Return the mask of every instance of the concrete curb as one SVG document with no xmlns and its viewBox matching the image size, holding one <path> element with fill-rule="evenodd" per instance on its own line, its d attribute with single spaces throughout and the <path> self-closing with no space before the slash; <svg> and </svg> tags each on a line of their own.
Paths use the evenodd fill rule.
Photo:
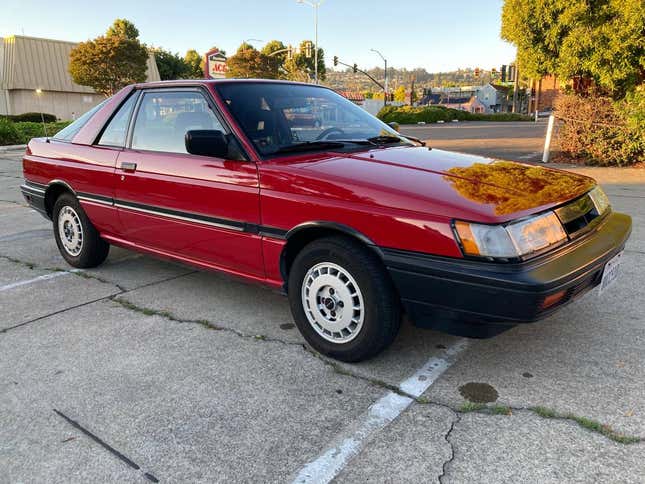
<svg viewBox="0 0 645 484">
<path fill-rule="evenodd" d="M 21 150 L 25 150 L 27 146 L 28 145 L 24 144 L 22 145 L 14 145 L 0 146 L 0 152 L 16 151 Z"/>
</svg>

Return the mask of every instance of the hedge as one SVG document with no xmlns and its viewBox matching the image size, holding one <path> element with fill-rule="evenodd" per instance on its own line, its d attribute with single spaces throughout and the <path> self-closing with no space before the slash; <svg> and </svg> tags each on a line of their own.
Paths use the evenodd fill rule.
<svg viewBox="0 0 645 484">
<path fill-rule="evenodd" d="M 608 97 L 594 96 L 581 96 L 573 94 L 560 95 L 556 100 L 555 113 L 559 120 L 557 134 L 561 157 L 568 161 L 600 166 L 626 166 L 638 163 L 645 163 L 645 92 L 638 91 L 629 95 L 623 100 L 615 101 Z"/>
<path fill-rule="evenodd" d="M 44 136 L 44 132 L 42 123 L 30 122 L 13 122 L 0 118 L 0 146 L 4 145 L 27 144 L 31 138 Z M 48 135 L 50 137 L 71 123 L 66 121 L 64 122 L 58 122 L 46 123 L 45 127 Z"/>
<path fill-rule="evenodd" d="M 385 122 L 396 122 L 400 124 L 416 124 L 420 122 L 431 123 L 435 123 L 441 121 L 449 122 L 453 120 L 466 121 L 531 121 L 532 117 L 516 113 L 495 113 L 491 114 L 479 113 L 472 113 L 465 111 L 449 108 L 442 106 L 405 106 L 385 106 L 379 112 L 377 117 Z"/>
<path fill-rule="evenodd" d="M 4 115 L 0 116 L 2 118 L 15 122 L 37 122 L 42 123 L 44 117 L 45 123 L 52 123 L 57 121 L 57 117 L 53 114 L 43 113 L 41 118 L 41 113 L 30 112 L 17 115 Z"/>
</svg>

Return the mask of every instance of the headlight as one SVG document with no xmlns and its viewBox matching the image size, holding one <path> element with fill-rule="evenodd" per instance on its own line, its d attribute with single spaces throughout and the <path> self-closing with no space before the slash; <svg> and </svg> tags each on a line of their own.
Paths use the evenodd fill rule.
<svg viewBox="0 0 645 484">
<path fill-rule="evenodd" d="M 610 205 L 609 199 L 602 189 L 598 186 L 597 186 L 589 192 L 589 195 L 592 200 L 599 215 L 603 214 Z"/>
<path fill-rule="evenodd" d="M 552 212 L 548 212 L 541 215 L 517 222 L 504 225 L 486 225 L 459 221 L 455 221 L 455 228 L 463 250 L 466 255 L 497 258 L 516 258 L 531 254 L 561 243 L 567 240 L 567 236 L 557 216 Z"/>
</svg>

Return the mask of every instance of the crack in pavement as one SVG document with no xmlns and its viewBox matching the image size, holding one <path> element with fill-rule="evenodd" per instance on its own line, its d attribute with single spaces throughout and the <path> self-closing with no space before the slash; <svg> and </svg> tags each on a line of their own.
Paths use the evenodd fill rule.
<svg viewBox="0 0 645 484">
<path fill-rule="evenodd" d="M 136 290 L 167 282 L 196 273 L 196 270 L 166 278 L 162 280 L 150 282 L 130 289 L 125 288 L 116 283 L 90 273 L 79 270 L 68 270 L 60 268 L 43 267 L 31 262 L 21 260 L 8 256 L 0 254 L 0 259 L 8 261 L 28 268 L 32 270 L 39 270 L 51 272 L 63 272 L 67 273 L 88 279 L 92 279 L 102 283 L 111 285 L 118 289 L 118 292 L 76 305 L 52 312 L 10 327 L 0 329 L 0 334 L 8 333 L 7 332 L 44 319 L 53 316 L 98 302 L 111 299 L 123 294 Z"/>
<path fill-rule="evenodd" d="M 126 309 L 148 316 L 159 316 L 171 321 L 182 324 L 197 324 L 211 330 L 226 332 L 241 338 L 253 341 L 261 341 L 281 344 L 287 346 L 291 346 L 302 350 L 309 355 L 317 359 L 330 368 L 336 373 L 342 375 L 358 379 L 383 389 L 391 391 L 405 397 L 410 398 L 416 401 L 422 401 L 421 397 L 417 397 L 403 390 L 397 386 L 376 378 L 354 373 L 336 361 L 330 359 L 316 351 L 304 343 L 300 343 L 287 341 L 281 339 L 260 334 L 245 333 L 237 329 L 217 324 L 205 319 L 190 319 L 182 318 L 169 311 L 163 310 L 159 310 L 135 304 L 125 298 L 121 297 L 124 293 L 108 297 L 113 301 Z"/>
<path fill-rule="evenodd" d="M 645 441 L 644 437 L 630 436 L 616 432 L 608 426 L 584 417 L 580 417 L 570 413 L 562 414 L 539 406 L 527 407 L 515 407 L 495 404 L 492 408 L 486 405 L 475 405 L 472 409 L 466 410 L 455 409 L 448 405 L 427 400 L 426 402 L 417 402 L 449 409 L 453 413 L 454 417 L 449 429 L 444 435 L 444 439 L 448 443 L 450 450 L 450 456 L 443 462 L 442 471 L 438 478 L 439 484 L 443 483 L 443 479 L 448 475 L 449 467 L 457 458 L 455 445 L 450 438 L 457 425 L 461 422 L 464 415 L 471 413 L 492 417 L 499 416 L 511 416 L 515 413 L 526 412 L 537 418 L 560 420 L 576 425 L 587 432 L 599 434 L 616 443 L 625 445 L 636 444 Z"/>
<path fill-rule="evenodd" d="M 453 411 L 454 417 L 448 430 L 443 437 L 449 446 L 450 450 L 450 454 L 449 458 L 444 461 L 442 465 L 442 471 L 438 478 L 438 482 L 442 484 L 444 478 L 447 474 L 448 468 L 453 461 L 455 460 L 456 456 L 455 447 L 450 438 L 451 434 L 456 426 L 461 420 L 461 415 L 457 412 L 451 409 Z"/>
</svg>

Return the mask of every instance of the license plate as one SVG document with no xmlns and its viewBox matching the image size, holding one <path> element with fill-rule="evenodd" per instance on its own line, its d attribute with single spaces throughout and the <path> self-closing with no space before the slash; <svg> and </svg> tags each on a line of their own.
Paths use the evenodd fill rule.
<svg viewBox="0 0 645 484">
<path fill-rule="evenodd" d="M 603 294 L 603 293 L 616 279 L 618 275 L 622 256 L 623 252 L 622 251 L 607 262 L 604 268 L 602 277 L 601 282 L 599 286 L 599 295 Z"/>
</svg>

